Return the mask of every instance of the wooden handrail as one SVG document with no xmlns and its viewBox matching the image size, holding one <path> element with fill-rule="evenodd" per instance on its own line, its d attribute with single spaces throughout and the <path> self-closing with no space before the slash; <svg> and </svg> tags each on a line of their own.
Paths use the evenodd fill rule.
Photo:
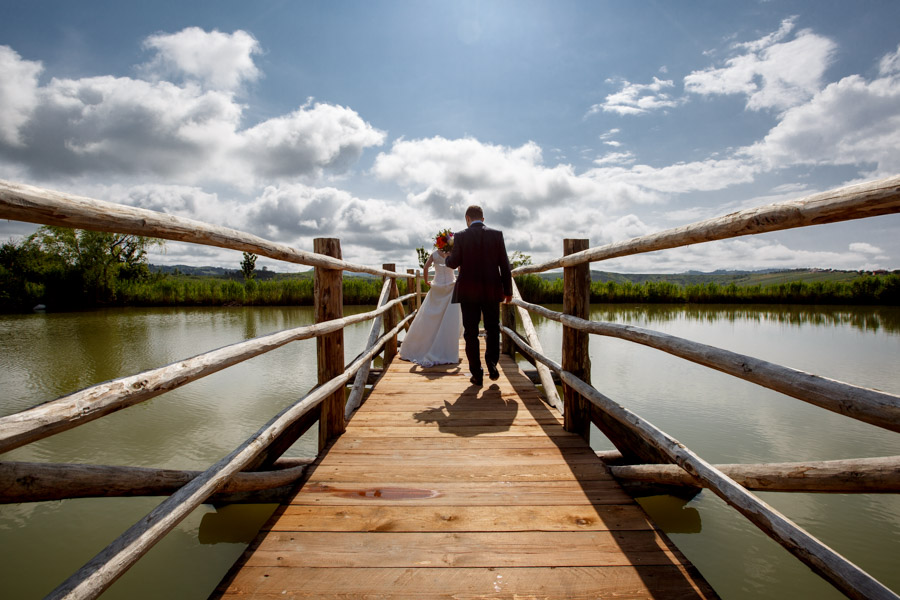
<svg viewBox="0 0 900 600">
<path fill-rule="evenodd" d="M 707 242 L 787 229 L 845 221 L 900 212 L 900 175 L 837 189 L 799 199 L 749 209 L 632 239 L 592 248 L 539 264 L 522 266 L 512 271 L 513 275 L 522 275 L 637 254 Z"/>
<path fill-rule="evenodd" d="M 715 464 L 715 468 L 749 490 L 781 492 L 828 493 L 900 493 L 900 456 L 881 457 L 799 462 L 748 464 Z M 671 464 L 640 464 L 636 465 L 610 465 L 609 469 L 612 475 L 620 481 L 646 483 L 660 485 L 697 487 L 698 481 L 679 466 Z"/>
<path fill-rule="evenodd" d="M 90 387 L 17 413 L 0 418 L 0 454 L 7 451 L 66 430 L 144 401 L 181 386 L 292 342 L 326 334 L 355 323 L 375 318 L 410 296 L 410 294 L 372 311 L 330 321 L 279 332 L 228 346 L 165 366 Z"/>
<path fill-rule="evenodd" d="M 98 497 L 125 497 L 170 495 L 200 475 L 202 471 L 104 465 L 60 463 L 0 462 L 0 504 L 51 501 L 75 498 Z M 314 459 L 282 459 L 275 461 L 273 470 L 259 471 L 243 471 L 237 474 L 218 491 L 217 495 L 233 494 L 271 489 L 293 484 L 300 478 Z"/>
<path fill-rule="evenodd" d="M 893 431 L 900 432 L 900 396 L 872 389 L 857 386 L 812 374 L 748 356 L 670 335 L 629 325 L 588 321 L 547 309 L 515 298 L 512 302 L 522 308 L 571 327 L 599 335 L 623 339 L 657 349 L 779 392 L 831 411 Z"/>
<path fill-rule="evenodd" d="M 562 414 L 564 409 L 563 403 L 556 388 L 550 369 L 541 363 L 536 363 L 535 367 L 545 392 L 545 396 L 549 404 L 553 406 Z M 530 345 L 538 351 L 543 353 L 543 349 L 541 345 L 532 321 L 530 313 L 517 303 L 516 307 L 527 339 Z M 522 297 L 514 280 L 512 282 L 512 293 L 513 299 L 521 301 Z"/>
<path fill-rule="evenodd" d="M 349 394 L 345 405 L 344 418 L 349 419 L 351 415 L 360 404 L 365 390 L 365 386 L 370 368 L 370 363 L 366 363 L 357 373 L 353 385 Z M 372 323 L 364 352 L 369 350 L 377 342 L 378 336 L 382 326 L 383 318 L 381 315 L 375 317 Z M 379 298 L 377 306 L 379 308 L 386 304 L 391 291 L 391 279 L 386 278 L 383 285 Z M 415 296 L 414 292 L 405 296 L 406 298 Z M 415 314 L 411 312 L 411 316 Z"/>
<path fill-rule="evenodd" d="M 578 378 L 547 357 L 536 352 L 511 329 L 501 326 L 502 330 L 514 340 L 521 350 L 559 374 L 561 380 L 574 388 L 584 397 L 622 425 L 667 456 L 672 461 L 698 480 L 749 520 L 846 595 L 857 600 L 896 600 L 900 597 L 867 573 L 798 526 L 656 426 L 618 404 Z"/>
<path fill-rule="evenodd" d="M 211 225 L 203 222 L 158 212 L 60 192 L 23 184 L 0 180 L 0 218 L 41 224 L 100 231 L 109 231 L 198 244 L 248 252 L 285 262 L 329 269 L 345 270 L 395 278 L 398 274 L 297 249 L 230 228 Z"/>
<path fill-rule="evenodd" d="M 370 360 L 390 337 L 397 334 L 405 322 L 405 318 L 394 329 L 383 336 L 375 347 L 355 360 L 342 374 L 317 388 L 299 401 L 283 410 L 236 449 L 161 503 L 54 590 L 46 597 L 56 600 L 64 598 L 68 600 L 96 598 L 165 535 L 211 495 L 219 490 L 235 475 L 243 469 L 289 426 L 334 392 L 342 388 L 364 363 Z"/>
</svg>

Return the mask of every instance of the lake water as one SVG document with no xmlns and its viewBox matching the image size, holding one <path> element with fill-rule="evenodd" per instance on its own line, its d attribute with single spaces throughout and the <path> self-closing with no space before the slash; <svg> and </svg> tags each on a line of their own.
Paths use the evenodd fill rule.
<svg viewBox="0 0 900 600">
<path fill-rule="evenodd" d="M 900 455 L 900 435 L 829 412 L 652 349 L 614 339 L 591 336 L 592 382 L 599 390 L 655 424 L 712 463 L 774 462 Z M 229 344 L 314 321 L 311 308 L 121 309 L 80 313 L 0 316 L 0 415 L 6 415 L 96 383 L 159 366 Z M 97 463 L 202 470 L 234 449 L 278 411 L 306 393 L 315 383 L 315 341 L 294 343 L 131 408 L 0 456 L 2 460 Z M 879 308 L 595 306 L 591 318 L 646 327 L 852 383 L 900 394 L 900 308 Z M 708 491 L 686 503 L 667 496 L 642 499 L 643 506 L 724 598 L 838 598 L 843 597 Z M 0 598 L 41 598 L 160 502 L 159 498 L 110 498 L 0 506 Z M 105 593 L 104 598 L 206 598 L 273 510 L 273 505 L 198 508 Z M 799 494 L 760 493 L 767 502 L 895 590 L 900 590 L 900 495 Z M 561 326 L 553 321 L 534 319 L 547 355 L 560 360 Z M 362 323 L 345 329 L 345 354 L 349 361 L 363 348 L 370 324 Z M 292 456 L 314 455 L 317 432 L 311 431 L 289 451 Z M 591 444 L 598 450 L 612 449 L 611 443 L 595 432 Z M 346 315 L 368 309 L 347 306 Z"/>
</svg>

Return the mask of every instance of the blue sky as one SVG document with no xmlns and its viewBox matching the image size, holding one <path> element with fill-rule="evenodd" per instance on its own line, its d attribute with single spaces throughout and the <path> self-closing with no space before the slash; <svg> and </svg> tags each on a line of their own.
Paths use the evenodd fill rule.
<svg viewBox="0 0 900 600">
<path fill-rule="evenodd" d="M 560 255 L 563 237 L 588 238 L 593 247 L 744 209 L 900 173 L 900 3 L 893 1 L 606 2 L 602 1 L 178 2 L 1 2 L 0 7 L 0 178 L 228 225 L 310 251 L 313 237 L 340 237 L 345 259 L 413 267 L 416 252 L 439 228 L 462 228 L 464 207 L 475 202 L 485 207 L 488 223 L 504 230 L 508 248 L 545 260 Z M 594 263 L 592 268 L 628 272 L 815 267 L 851 269 L 900 268 L 900 216 L 894 215 Z M 240 254 L 171 243 L 152 262 L 237 266 Z M 0 238 L 26 235 L 35 229 L 28 224 L 1 222 Z M 279 270 L 297 269 L 260 259 L 259 264 Z"/>
</svg>

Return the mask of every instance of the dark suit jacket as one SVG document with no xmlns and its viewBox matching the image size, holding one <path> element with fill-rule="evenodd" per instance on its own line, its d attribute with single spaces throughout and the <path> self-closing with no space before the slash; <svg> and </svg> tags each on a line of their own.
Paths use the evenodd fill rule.
<svg viewBox="0 0 900 600">
<path fill-rule="evenodd" d="M 454 234 L 454 244 L 450 255 L 446 260 L 447 266 L 460 269 L 452 298 L 453 303 L 472 302 L 482 303 L 502 301 L 503 297 L 512 295 L 512 287 L 509 263 L 502 232 L 486 227 L 483 223 L 477 222 L 464 230 Z"/>
</svg>

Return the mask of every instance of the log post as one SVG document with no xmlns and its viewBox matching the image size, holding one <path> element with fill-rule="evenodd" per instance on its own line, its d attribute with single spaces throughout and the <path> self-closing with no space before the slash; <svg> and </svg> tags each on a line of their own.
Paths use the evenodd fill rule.
<svg viewBox="0 0 900 600">
<path fill-rule="evenodd" d="M 314 302 L 316 323 L 343 318 L 342 271 L 315 267 Z M 317 338 L 318 385 L 321 385 L 344 372 L 343 329 Z M 322 402 L 319 424 L 319 451 L 326 446 L 329 440 L 341 434 L 345 430 L 344 413 L 344 391 L 343 387 Z M 341 259 L 340 240 L 333 238 L 314 238 L 314 252 Z"/>
<path fill-rule="evenodd" d="M 501 321 L 504 326 L 514 331 L 516 330 L 515 307 L 510 304 L 501 304 Z M 516 348 L 514 341 L 509 335 L 503 333 L 502 340 L 501 352 L 509 356 L 514 360 Z"/>
<path fill-rule="evenodd" d="M 415 280 L 415 291 L 414 289 L 416 295 L 415 300 L 415 305 L 417 310 L 421 307 L 422 299 L 422 275 L 420 271 L 416 269 Z"/>
<path fill-rule="evenodd" d="M 406 294 L 414 293 L 415 277 L 415 269 L 407 269 L 406 288 Z M 407 302 L 408 308 L 408 312 L 411 313 L 417 309 L 416 302 L 416 298 L 412 297 Z M 411 325 L 411 321 L 409 321 L 406 327 L 407 332 Z"/>
<path fill-rule="evenodd" d="M 397 337 L 393 336 L 387 342 L 384 347 L 383 362 L 386 368 L 387 364 L 396 356 L 398 346 L 397 341 Z M 384 314 L 384 331 L 390 331 L 397 325 L 398 321 L 396 311 L 390 310 Z M 392 300 L 400 296 L 396 286 L 396 280 L 394 277 L 394 282 L 391 289 L 389 300 Z M 383 264 L 382 269 L 388 271 L 396 271 L 396 264 Z"/>
<path fill-rule="evenodd" d="M 590 263 L 585 262 L 571 267 L 564 268 L 564 313 L 584 319 L 589 319 L 590 277 Z M 589 384 L 591 380 L 591 367 L 589 351 L 589 334 L 564 325 L 562 345 L 562 368 L 572 373 Z M 589 441 L 591 417 L 590 403 L 572 388 L 564 384 L 564 430 L 577 433 Z M 589 247 L 589 239 L 564 239 L 564 256 L 585 250 Z"/>
</svg>

